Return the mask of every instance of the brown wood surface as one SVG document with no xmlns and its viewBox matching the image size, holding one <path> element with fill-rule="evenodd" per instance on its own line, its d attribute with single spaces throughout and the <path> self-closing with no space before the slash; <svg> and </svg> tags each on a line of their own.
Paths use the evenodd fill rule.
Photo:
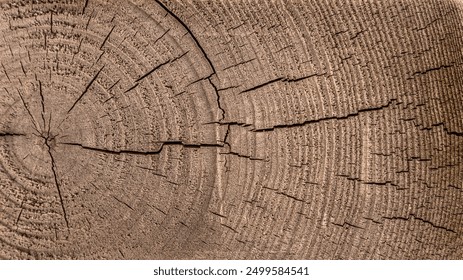
<svg viewBox="0 0 463 280">
<path fill-rule="evenodd" d="M 74 0 L 1 0 L 0 8 L 0 259 L 420 259 L 463 259 L 463 27 L 463 2 L 447 0 L 252 1 Z"/>
</svg>

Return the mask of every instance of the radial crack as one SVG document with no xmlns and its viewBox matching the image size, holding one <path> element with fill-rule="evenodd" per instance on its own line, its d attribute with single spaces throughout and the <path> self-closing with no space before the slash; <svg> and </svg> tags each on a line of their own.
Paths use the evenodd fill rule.
<svg viewBox="0 0 463 280">
<path fill-rule="evenodd" d="M 254 91 L 260 88 L 265 87 L 274 83 L 279 82 L 286 82 L 288 83 L 299 82 L 299 81 L 315 77 L 319 77 L 327 74 L 325 73 L 316 73 L 297 78 L 286 78 L 282 77 L 276 78 L 266 82 L 244 90 L 240 92 L 240 94 L 249 92 Z"/>
<path fill-rule="evenodd" d="M 113 31 L 115 27 L 115 25 L 114 25 L 109 32 L 105 38 L 100 46 L 99 50 L 100 49 L 101 50 L 109 38 Z"/>
<path fill-rule="evenodd" d="M 188 52 L 188 51 L 177 57 L 166 61 L 156 66 L 141 76 L 135 80 L 135 83 L 137 83 L 141 81 L 143 79 L 147 77 L 157 70 L 163 66 L 173 62 L 181 58 L 187 54 Z"/>
<path fill-rule="evenodd" d="M 18 133 L 4 132 L 0 132 L 0 137 L 4 137 L 19 136 L 26 136 L 26 134 Z"/>
<path fill-rule="evenodd" d="M 78 143 L 68 142 L 60 142 L 59 144 L 71 146 L 77 146 L 83 149 L 99 152 L 118 155 L 123 154 L 143 155 L 147 155 L 160 154 L 165 146 L 182 146 L 186 148 L 190 148 L 213 147 L 224 147 L 220 144 L 204 143 L 195 144 L 189 143 L 184 143 L 181 141 L 174 140 L 174 141 L 157 142 L 161 145 L 158 149 L 150 151 L 128 150 L 123 149 L 115 150 L 108 149 L 88 146 Z"/>
<path fill-rule="evenodd" d="M 422 75 L 426 74 L 430 72 L 437 71 L 444 69 L 453 67 L 455 65 L 451 64 L 449 65 L 443 65 L 436 67 L 431 68 L 421 71 L 416 71 L 416 72 L 412 74 L 412 76 L 421 75 Z"/>
<path fill-rule="evenodd" d="M 56 165 L 54 157 L 52 153 L 50 144 L 48 143 L 49 139 L 44 137 L 45 143 L 48 149 L 48 153 L 51 159 L 52 169 L 54 180 L 58 193 L 61 204 L 62 209 L 64 218 L 66 223 L 67 228 L 69 228 L 69 224 L 63 198 L 59 183 L 58 182 Z"/>
<path fill-rule="evenodd" d="M 84 90 L 71 107 L 68 111 L 67 113 L 69 114 L 73 109 L 76 105 L 88 91 L 89 89 L 95 81 L 101 72 L 104 68 L 106 66 L 102 66 L 100 69 L 93 77 L 87 85 Z"/>
<path fill-rule="evenodd" d="M 457 232 L 449 228 L 447 228 L 442 226 L 436 225 L 432 222 L 422 218 L 418 217 L 417 216 L 413 214 L 409 214 L 409 216 L 407 217 L 396 216 L 390 217 L 385 216 L 381 217 L 384 219 L 391 220 L 397 220 L 410 221 L 411 218 L 415 219 L 432 226 L 432 227 L 454 233 L 458 233 Z"/>
<path fill-rule="evenodd" d="M 42 88 L 42 84 L 40 80 L 39 81 L 39 94 L 41 99 L 41 103 L 42 109 L 41 115 L 43 123 L 43 127 L 44 131 L 46 129 L 45 112 L 45 105 L 43 93 Z"/>
<path fill-rule="evenodd" d="M 360 115 L 362 113 L 373 111 L 379 111 L 389 107 L 390 106 L 394 104 L 397 100 L 398 99 L 391 99 L 387 104 L 375 107 L 372 107 L 361 109 L 360 108 L 357 112 L 348 114 L 344 116 L 332 116 L 309 120 L 300 123 L 286 124 L 278 124 L 274 126 L 268 128 L 252 129 L 252 131 L 257 132 L 261 132 L 272 131 L 276 129 L 285 128 L 297 127 L 304 126 L 309 124 L 318 123 L 335 120 L 341 120 L 346 119 Z"/>
<path fill-rule="evenodd" d="M 84 14 L 89 2 L 89 0 L 85 0 L 84 5 L 82 9 L 82 14 Z"/>
</svg>

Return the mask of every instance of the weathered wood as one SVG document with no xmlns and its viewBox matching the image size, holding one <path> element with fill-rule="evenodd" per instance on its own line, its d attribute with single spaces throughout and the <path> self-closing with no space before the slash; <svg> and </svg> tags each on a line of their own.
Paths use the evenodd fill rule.
<svg viewBox="0 0 463 280">
<path fill-rule="evenodd" d="M 0 1 L 0 63 L 0 257 L 7 259 L 156 259 L 215 258 L 238 259 L 463 259 L 463 161 L 462 3 L 458 1 L 357 0 L 345 1 L 190 1 L 139 0 L 21 1 Z"/>
</svg>

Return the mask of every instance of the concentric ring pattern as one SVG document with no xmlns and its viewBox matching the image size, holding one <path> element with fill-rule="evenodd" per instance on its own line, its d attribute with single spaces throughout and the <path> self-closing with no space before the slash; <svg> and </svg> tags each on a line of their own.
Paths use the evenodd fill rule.
<svg viewBox="0 0 463 280">
<path fill-rule="evenodd" d="M 152 258 L 303 259 L 393 259 L 416 258 L 437 259 L 462 258 L 463 234 L 463 156 L 462 5 L 457 1 L 323 1 L 160 1 L 156 0 L 17 1 L 1 1 L 0 20 L 0 257 L 7 259 L 131 259 Z"/>
</svg>

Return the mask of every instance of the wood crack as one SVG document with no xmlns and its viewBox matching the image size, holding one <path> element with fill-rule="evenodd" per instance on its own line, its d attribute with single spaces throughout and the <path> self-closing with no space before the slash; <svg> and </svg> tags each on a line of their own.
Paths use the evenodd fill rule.
<svg viewBox="0 0 463 280">
<path fill-rule="evenodd" d="M 314 73 L 316 74 L 312 74 L 305 76 L 297 78 L 288 78 L 282 77 L 276 78 L 266 82 L 244 90 L 239 93 L 241 94 L 257 90 L 258 89 L 268 86 L 277 82 L 288 82 L 286 83 L 298 82 L 307 79 L 315 77 L 320 77 L 326 75 L 326 73 Z"/>
<path fill-rule="evenodd" d="M 53 174 L 54 181 L 59 197 L 64 218 L 67 228 L 69 228 L 69 224 L 68 217 L 66 211 L 62 194 L 59 182 L 58 181 L 57 173 L 56 164 L 53 154 L 51 150 L 52 149 L 49 143 L 48 144 L 49 139 L 48 138 L 44 138 L 45 144 L 46 145 L 48 149 L 48 153 L 51 159 L 52 170 Z"/>
<path fill-rule="evenodd" d="M 129 150 L 124 149 L 114 150 L 104 148 L 94 147 L 89 146 L 78 143 L 72 142 L 63 142 L 57 143 L 62 145 L 75 146 L 88 150 L 105 153 L 118 155 L 122 154 L 143 155 L 149 155 L 160 154 L 165 146 L 182 146 L 186 148 L 203 148 L 201 147 L 217 148 L 224 147 L 220 144 L 204 143 L 195 144 L 191 143 L 183 143 L 185 142 L 175 140 L 175 141 L 156 142 L 161 145 L 158 149 L 149 151 Z"/>
<path fill-rule="evenodd" d="M 104 68 L 106 66 L 102 66 L 98 72 L 97 72 L 86 86 L 84 90 L 81 94 L 73 104 L 67 112 L 69 114 L 74 108 L 77 104 L 82 98 L 89 90 L 92 85 L 98 77 L 101 72 Z"/>
<path fill-rule="evenodd" d="M 431 226 L 434 228 L 443 230 L 454 233 L 456 234 L 457 232 L 452 229 L 437 225 L 432 222 L 422 218 L 418 217 L 414 214 L 409 214 L 409 216 L 407 217 L 397 216 L 387 217 L 389 216 L 385 216 L 381 217 L 384 219 L 391 220 L 398 220 L 409 221 L 412 219 L 418 220 Z"/>
<path fill-rule="evenodd" d="M 391 99 L 387 104 L 375 107 L 371 107 L 357 110 L 357 112 L 348 114 L 344 116 L 335 116 L 325 117 L 317 119 L 309 120 L 300 123 L 286 124 L 280 124 L 267 128 L 252 129 L 251 131 L 258 132 L 263 132 L 272 131 L 276 129 L 287 128 L 299 127 L 304 126 L 309 124 L 320 123 L 335 120 L 341 120 L 350 118 L 358 116 L 362 113 L 370 112 L 375 111 L 379 111 L 387 108 L 396 103 L 397 99 Z"/>
</svg>

